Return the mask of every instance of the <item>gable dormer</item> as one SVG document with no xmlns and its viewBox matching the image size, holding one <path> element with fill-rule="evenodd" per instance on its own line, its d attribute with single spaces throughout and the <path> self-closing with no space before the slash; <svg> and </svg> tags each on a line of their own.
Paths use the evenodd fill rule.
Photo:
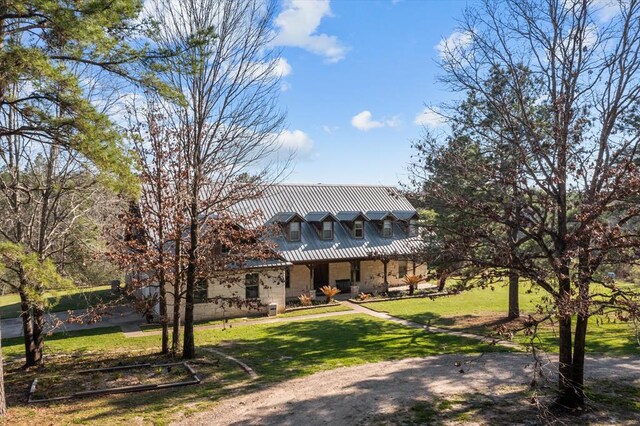
<svg viewBox="0 0 640 426">
<path fill-rule="evenodd" d="M 392 212 L 388 211 L 368 211 L 366 214 L 370 221 L 378 231 L 382 237 L 387 238 L 393 238 L 393 224 L 397 219 Z"/>
<path fill-rule="evenodd" d="M 294 212 L 282 212 L 276 214 L 273 218 L 268 221 L 271 223 L 277 223 L 280 227 L 286 239 L 291 242 L 296 242 L 301 240 L 302 230 L 302 223 L 305 220 L 300 215 Z"/>
<path fill-rule="evenodd" d="M 334 240 L 334 227 L 337 220 L 335 216 L 329 212 L 323 211 L 325 212 L 310 212 L 305 216 L 305 220 L 316 232 L 319 238 L 323 240 Z"/>
<path fill-rule="evenodd" d="M 341 211 L 336 214 L 336 217 L 340 222 L 348 231 L 352 238 L 359 239 L 364 238 L 364 234 L 365 230 L 364 224 L 369 220 L 365 214 L 359 211 Z"/>
<path fill-rule="evenodd" d="M 414 237 L 418 235 L 417 222 L 419 218 L 417 211 L 413 210 L 407 210 L 405 211 L 392 211 L 393 215 L 397 218 L 404 230 L 406 235 L 409 237 Z"/>
</svg>

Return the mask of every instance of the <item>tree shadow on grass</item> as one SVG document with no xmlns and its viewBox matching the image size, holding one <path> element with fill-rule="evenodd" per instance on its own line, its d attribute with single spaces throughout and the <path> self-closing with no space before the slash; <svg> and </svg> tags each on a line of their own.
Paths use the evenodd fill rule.
<svg viewBox="0 0 640 426">
<path fill-rule="evenodd" d="M 421 357 L 445 353 L 473 353 L 489 351 L 500 351 L 505 349 L 472 340 L 444 334 L 430 333 L 423 330 L 403 327 L 393 323 L 358 315 L 348 316 L 320 321 L 305 321 L 277 324 L 264 329 L 265 333 L 260 339 L 242 340 L 229 335 L 229 339 L 219 343 L 225 351 L 249 364 L 266 380 L 278 381 L 305 375 L 322 370 L 365 363 L 413 357 Z"/>
</svg>

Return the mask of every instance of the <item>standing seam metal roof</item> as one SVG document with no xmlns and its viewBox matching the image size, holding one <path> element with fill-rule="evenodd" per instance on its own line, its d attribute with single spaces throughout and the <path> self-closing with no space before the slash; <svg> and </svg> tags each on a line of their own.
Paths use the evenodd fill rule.
<svg viewBox="0 0 640 426">
<path fill-rule="evenodd" d="M 387 186 L 349 185 L 319 185 L 281 184 L 267 187 L 262 197 L 258 199 L 243 201 L 234 207 L 235 212 L 247 214 L 259 210 L 263 213 L 262 223 L 282 212 L 294 212 L 304 217 L 311 213 L 328 212 L 335 216 L 340 212 L 385 212 L 401 211 L 406 213 L 416 211 L 406 198 L 401 195 L 396 188 Z M 392 238 L 383 238 L 373 223 L 365 222 L 364 238 L 360 239 L 353 238 L 342 224 L 336 223 L 333 240 L 322 240 L 309 223 L 301 223 L 301 241 L 291 243 L 282 236 L 274 239 L 278 247 L 277 251 L 286 260 L 292 262 L 305 262 L 355 259 L 371 257 L 372 253 L 401 254 L 409 254 L 421 245 L 420 237 L 407 237 L 405 228 L 394 222 Z"/>
</svg>

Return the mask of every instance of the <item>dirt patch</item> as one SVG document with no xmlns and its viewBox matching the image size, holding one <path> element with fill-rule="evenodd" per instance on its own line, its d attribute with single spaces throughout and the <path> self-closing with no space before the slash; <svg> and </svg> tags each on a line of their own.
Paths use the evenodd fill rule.
<svg viewBox="0 0 640 426">
<path fill-rule="evenodd" d="M 258 391 L 224 400 L 214 409 L 181 419 L 179 424 L 258 425 L 382 424 L 544 424 L 560 422 L 544 408 L 551 402 L 550 388 L 542 388 L 533 393 L 529 387 L 533 370 L 533 360 L 529 355 L 493 353 L 478 357 L 450 355 L 377 363 L 328 371 L 270 386 Z M 628 398 L 640 385 L 640 359 L 627 357 L 588 359 L 586 371 L 590 382 L 596 384 L 605 379 L 611 381 L 619 377 L 630 390 L 624 395 L 617 395 L 617 399 Z M 592 400 L 592 409 L 578 417 L 560 419 L 566 424 L 636 424 L 640 409 L 640 394 L 636 406 L 627 404 L 623 407 Z M 550 384 L 555 381 L 555 364 L 550 361 L 541 368 Z"/>
</svg>

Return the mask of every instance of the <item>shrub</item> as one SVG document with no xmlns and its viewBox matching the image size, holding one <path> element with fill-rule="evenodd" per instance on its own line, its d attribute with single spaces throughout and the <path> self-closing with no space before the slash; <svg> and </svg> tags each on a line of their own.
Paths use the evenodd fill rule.
<svg viewBox="0 0 640 426">
<path fill-rule="evenodd" d="M 311 306 L 312 304 L 312 300 L 310 296 L 303 294 L 299 296 L 298 297 L 299 301 L 302 306 Z"/>
<path fill-rule="evenodd" d="M 361 292 L 358 297 L 360 299 L 358 300 L 364 301 L 370 298 L 371 296 L 371 294 L 366 294 L 368 293 Z"/>
<path fill-rule="evenodd" d="M 412 275 L 405 275 L 403 279 L 403 282 L 409 286 L 409 295 L 413 295 L 415 288 L 417 288 L 418 283 L 423 280 L 422 276 Z"/>
<path fill-rule="evenodd" d="M 326 298 L 326 303 L 328 304 L 332 302 L 333 298 L 336 294 L 340 293 L 340 291 L 338 288 L 329 286 L 328 285 L 320 288 L 321 291 L 325 294 Z"/>
</svg>

